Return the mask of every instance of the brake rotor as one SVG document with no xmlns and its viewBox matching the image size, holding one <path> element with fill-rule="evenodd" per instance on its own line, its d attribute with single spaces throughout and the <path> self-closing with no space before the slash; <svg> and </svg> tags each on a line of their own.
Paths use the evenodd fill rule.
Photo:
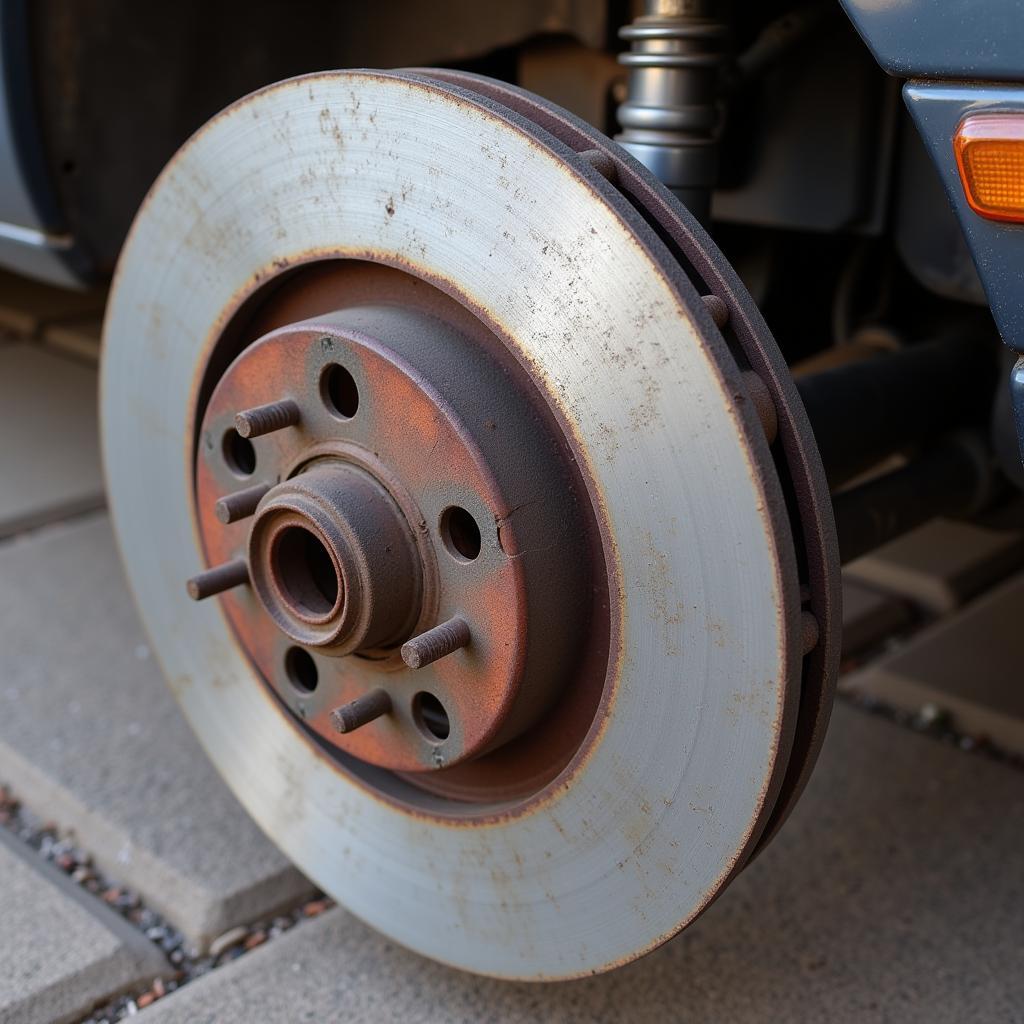
<svg viewBox="0 0 1024 1024">
<path fill-rule="evenodd" d="M 808 770 L 827 712 L 833 658 L 830 519 L 821 511 L 817 461 L 769 334 L 713 244 L 613 145 L 543 101 L 483 80 L 439 73 L 336 72 L 289 80 L 249 96 L 212 119 L 171 161 L 142 206 L 120 259 L 104 330 L 103 435 L 111 507 L 128 574 L 158 657 L 193 729 L 242 804 L 302 870 L 356 914 L 409 948 L 470 971 L 510 978 L 567 978 L 609 969 L 647 952 L 695 919 L 783 817 Z M 776 416 L 780 440 L 773 448 L 763 426 Z"/>
</svg>

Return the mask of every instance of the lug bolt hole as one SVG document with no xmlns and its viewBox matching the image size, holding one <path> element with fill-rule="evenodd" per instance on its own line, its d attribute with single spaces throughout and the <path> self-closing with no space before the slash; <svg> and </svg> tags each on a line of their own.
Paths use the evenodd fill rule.
<svg viewBox="0 0 1024 1024">
<path fill-rule="evenodd" d="M 307 694 L 315 691 L 318 683 L 318 671 L 315 661 L 307 651 L 298 647 L 290 647 L 286 653 L 284 663 L 286 675 L 291 683 L 300 693 Z"/>
<path fill-rule="evenodd" d="M 481 551 L 481 533 L 476 521 L 466 509 L 456 506 L 452 506 L 445 510 L 441 517 L 440 526 L 442 538 L 448 550 L 453 556 L 462 561 L 474 561 Z"/>
<path fill-rule="evenodd" d="M 332 364 L 324 368 L 321 378 L 321 396 L 329 411 L 338 418 L 348 420 L 355 416 L 358 409 L 360 396 L 356 382 L 351 373 L 340 364 Z"/>
<path fill-rule="evenodd" d="M 412 707 L 414 720 L 419 728 L 429 740 L 436 741 L 447 739 L 450 732 L 450 722 L 449 717 L 444 707 L 438 698 L 432 694 L 424 691 L 414 695 Z"/>
<path fill-rule="evenodd" d="M 327 615 L 337 604 L 342 587 L 333 559 L 321 539 L 314 533 L 300 526 L 288 526 L 275 537 L 270 554 L 271 569 L 287 602 L 300 617 Z"/>
<path fill-rule="evenodd" d="M 222 444 L 223 455 L 229 467 L 236 475 L 244 477 L 251 476 L 255 471 L 257 462 L 255 448 L 251 441 L 241 436 L 234 428 L 230 428 L 225 433 Z"/>
</svg>

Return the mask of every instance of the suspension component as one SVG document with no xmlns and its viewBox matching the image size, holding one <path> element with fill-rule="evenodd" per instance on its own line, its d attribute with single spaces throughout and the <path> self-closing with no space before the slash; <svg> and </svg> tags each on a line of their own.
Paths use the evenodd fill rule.
<svg viewBox="0 0 1024 1024">
<path fill-rule="evenodd" d="M 811 423 L 830 484 L 834 489 L 898 450 L 922 442 L 929 442 L 960 425 L 983 419 L 989 407 L 998 369 L 992 348 L 985 344 L 988 333 L 969 320 L 932 339 L 797 379 L 797 385 Z"/>
<path fill-rule="evenodd" d="M 616 112 L 623 131 L 614 138 L 672 191 L 700 221 L 709 217 L 711 194 L 717 178 L 717 145 L 720 81 L 728 32 L 727 26 L 712 16 L 715 4 L 709 0 L 646 0 L 643 14 L 621 30 L 619 35 L 631 45 L 618 59 L 628 69 L 627 96 Z"/>
<path fill-rule="evenodd" d="M 939 440 L 903 467 L 837 493 L 833 501 L 842 562 L 846 563 L 937 516 L 968 516 L 981 510 L 994 494 L 994 466 L 991 452 L 980 436 L 964 431 Z"/>
</svg>

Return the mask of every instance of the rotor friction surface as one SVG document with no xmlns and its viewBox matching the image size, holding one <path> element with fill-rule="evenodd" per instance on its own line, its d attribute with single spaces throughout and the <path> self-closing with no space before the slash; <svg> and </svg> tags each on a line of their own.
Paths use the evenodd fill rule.
<svg viewBox="0 0 1024 1024">
<path fill-rule="evenodd" d="M 450 87 L 381 73 L 337 72 L 290 80 L 253 94 L 214 118 L 174 158 L 145 201 L 122 253 L 105 329 L 103 382 L 104 446 L 112 510 L 129 577 L 163 668 L 201 742 L 244 806 L 305 873 L 363 919 L 411 949 L 470 971 L 509 978 L 564 979 L 609 969 L 656 947 L 699 914 L 749 856 L 774 806 L 792 739 L 800 667 L 795 557 L 766 441 L 742 394 L 740 373 L 697 296 L 660 242 L 616 192 L 543 131 L 496 104 Z M 532 375 L 574 443 L 601 525 L 612 594 L 612 657 L 600 713 L 580 754 L 555 782 L 528 801 L 485 808 L 463 822 L 401 807 L 309 743 L 261 686 L 215 600 L 193 605 L 184 595 L 183 578 L 202 568 L 192 501 L 192 463 L 202 375 L 223 326 L 258 285 L 293 267 L 330 257 L 369 260 L 404 269 L 434 283 L 486 318 Z"/>
</svg>

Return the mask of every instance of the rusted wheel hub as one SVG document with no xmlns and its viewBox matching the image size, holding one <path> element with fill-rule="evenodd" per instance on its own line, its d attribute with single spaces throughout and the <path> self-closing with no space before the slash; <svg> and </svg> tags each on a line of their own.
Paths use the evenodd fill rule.
<svg viewBox="0 0 1024 1024">
<path fill-rule="evenodd" d="M 231 622 L 262 677 L 297 720 L 332 746 L 372 764 L 404 772 L 435 771 L 458 764 L 523 733 L 549 708 L 572 673 L 590 618 L 589 522 L 552 429 L 540 421 L 530 385 L 443 319 L 405 308 L 360 306 L 273 330 L 244 351 L 221 378 L 206 409 L 196 467 L 197 507 L 205 550 L 214 566 L 245 564 L 252 589 L 229 591 L 222 597 Z M 558 630 L 542 628 L 557 616 Z"/>
<path fill-rule="evenodd" d="M 321 649 L 326 654 L 340 655 L 385 650 L 408 637 L 422 606 L 422 573 L 409 524 L 382 483 L 352 462 L 320 458 L 303 467 L 296 476 L 272 487 L 255 512 L 248 543 L 249 571 L 254 590 L 268 615 L 294 643 Z"/>
</svg>

